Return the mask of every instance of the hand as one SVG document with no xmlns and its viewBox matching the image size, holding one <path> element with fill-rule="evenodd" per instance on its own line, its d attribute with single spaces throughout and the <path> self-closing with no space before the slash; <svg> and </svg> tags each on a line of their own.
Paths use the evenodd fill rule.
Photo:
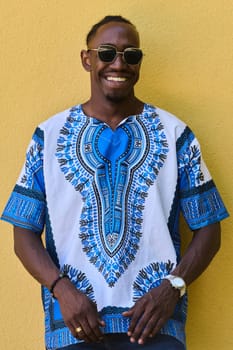
<svg viewBox="0 0 233 350">
<path fill-rule="evenodd" d="M 123 313 L 123 316 L 131 318 L 130 326 L 128 330 L 128 334 L 130 337 L 130 341 L 133 342 L 138 341 L 139 344 L 144 344 L 148 337 L 152 337 L 156 335 L 161 328 L 172 315 L 178 300 L 179 300 L 179 291 L 174 289 L 167 280 L 164 280 L 159 287 L 154 288 L 139 299 L 132 308 L 127 311 Z"/>
<path fill-rule="evenodd" d="M 60 307 L 63 317 L 65 323 L 70 330 L 73 336 L 86 342 L 100 342 L 103 338 L 103 334 L 100 328 L 105 326 L 105 322 L 101 320 L 98 315 L 96 304 L 90 300 L 87 296 L 75 288 L 75 286 L 67 279 L 62 279 L 56 287 L 55 295 L 59 302 Z M 77 333 L 76 329 L 81 327 L 81 331 Z"/>
</svg>

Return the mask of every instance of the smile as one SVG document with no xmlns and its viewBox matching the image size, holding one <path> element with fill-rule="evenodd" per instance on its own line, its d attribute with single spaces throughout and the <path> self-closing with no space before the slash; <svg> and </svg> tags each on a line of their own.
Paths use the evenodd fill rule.
<svg viewBox="0 0 233 350">
<path fill-rule="evenodd" d="M 125 77 L 118 77 L 108 76 L 106 79 L 109 81 L 122 82 L 124 82 L 128 79 Z"/>
</svg>

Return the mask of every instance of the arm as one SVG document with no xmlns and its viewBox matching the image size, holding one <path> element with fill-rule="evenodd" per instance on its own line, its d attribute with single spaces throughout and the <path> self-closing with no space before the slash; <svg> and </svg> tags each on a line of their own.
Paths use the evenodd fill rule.
<svg viewBox="0 0 233 350">
<path fill-rule="evenodd" d="M 171 274 L 173 274 L 182 277 L 188 285 L 201 275 L 208 266 L 213 258 L 220 248 L 221 240 L 221 232 L 220 223 L 216 223 L 202 228 L 198 230 L 194 231 L 192 240 L 185 253 L 181 261 Z"/>
<path fill-rule="evenodd" d="M 153 289 L 136 302 L 134 306 L 128 311 L 122 314 L 127 317 L 131 317 L 131 322 L 128 332 L 131 342 L 138 341 L 139 344 L 143 344 L 148 337 L 154 336 L 172 315 L 179 298 L 179 291 L 175 290 L 167 280 L 164 280 L 159 287 Z M 194 231 L 192 240 L 178 265 L 172 272 L 172 274 L 182 277 L 188 285 L 198 277 L 208 266 L 220 247 L 220 239 L 221 235 L 220 224 L 216 223 Z"/>
<path fill-rule="evenodd" d="M 79 334 L 79 338 L 81 338 L 87 342 L 95 342 L 102 338 L 102 334 L 99 328 L 105 324 L 98 317 L 97 309 L 95 304 L 81 292 L 76 289 L 69 279 L 63 277 L 57 284 L 54 289 L 54 296 L 58 299 L 63 317 L 64 321 L 72 333 L 74 337 L 77 337 L 76 328 L 81 327 L 83 331 Z M 59 270 L 55 265 L 44 247 L 40 236 L 29 230 L 18 227 L 14 227 L 14 248 L 16 254 L 28 272 L 41 284 L 50 289 L 53 282 L 59 275 Z"/>
</svg>

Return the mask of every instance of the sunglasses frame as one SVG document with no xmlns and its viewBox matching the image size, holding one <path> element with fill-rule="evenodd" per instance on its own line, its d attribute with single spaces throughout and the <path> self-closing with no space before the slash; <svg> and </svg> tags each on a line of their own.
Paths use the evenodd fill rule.
<svg viewBox="0 0 233 350">
<path fill-rule="evenodd" d="M 141 49 L 139 48 L 133 47 L 129 47 L 125 49 L 122 51 L 117 51 L 117 49 L 115 46 L 106 44 L 101 44 L 103 45 L 99 45 L 99 47 L 94 49 L 88 48 L 87 52 L 88 51 L 96 51 L 98 55 L 98 57 L 102 62 L 110 64 L 110 63 L 114 62 L 118 54 L 122 55 L 123 58 L 126 63 L 130 65 L 136 65 L 140 63 L 144 55 Z M 125 52 L 129 52 L 131 51 L 138 51 L 141 53 L 141 57 L 139 61 L 136 63 L 128 63 L 125 56 Z M 100 55 L 101 55 L 101 51 L 103 52 L 109 50 L 107 49 L 112 49 L 115 53 L 114 58 L 110 61 L 107 60 L 103 60 Z"/>
</svg>

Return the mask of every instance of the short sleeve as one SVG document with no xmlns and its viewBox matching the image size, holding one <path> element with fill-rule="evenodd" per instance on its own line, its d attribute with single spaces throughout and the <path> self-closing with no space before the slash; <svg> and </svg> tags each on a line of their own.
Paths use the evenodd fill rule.
<svg viewBox="0 0 233 350">
<path fill-rule="evenodd" d="M 42 233 L 44 227 L 45 215 L 45 207 L 46 203 L 45 198 L 45 190 L 43 168 L 44 140 L 44 132 L 39 128 L 37 128 L 34 133 L 27 150 L 25 163 L 17 182 L 12 192 L 2 215 L 1 219 L 17 226 L 28 229 L 40 234 Z"/>
<path fill-rule="evenodd" d="M 192 131 L 187 126 L 184 131 L 177 141 L 178 180 L 179 194 L 182 213 L 191 230 L 195 230 L 213 223 L 220 221 L 229 216 L 220 195 L 210 174 L 203 159 L 199 143 Z"/>
</svg>

